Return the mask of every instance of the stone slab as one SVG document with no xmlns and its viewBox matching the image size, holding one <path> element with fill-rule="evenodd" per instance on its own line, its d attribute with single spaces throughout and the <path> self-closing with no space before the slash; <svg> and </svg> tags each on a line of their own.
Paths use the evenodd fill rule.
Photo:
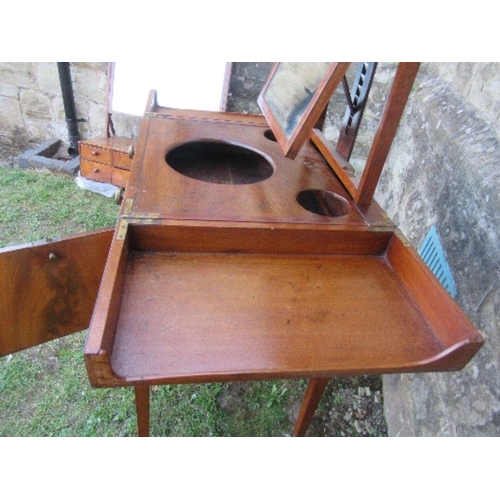
<svg viewBox="0 0 500 500">
<path fill-rule="evenodd" d="M 49 158 L 42 156 L 38 155 L 34 155 L 28 159 L 28 164 L 30 168 L 45 168 L 56 171 L 63 172 L 73 175 L 75 174 L 79 167 L 79 158 L 77 157 L 69 161 L 65 160 L 61 160 L 53 158 Z"/>
<path fill-rule="evenodd" d="M 61 141 L 58 139 L 50 139 L 42 143 L 36 148 L 30 149 L 18 156 L 18 164 L 20 168 L 31 168 L 28 160 L 34 156 L 38 156 L 48 158 L 50 158 L 56 154 L 59 148 Z"/>
</svg>

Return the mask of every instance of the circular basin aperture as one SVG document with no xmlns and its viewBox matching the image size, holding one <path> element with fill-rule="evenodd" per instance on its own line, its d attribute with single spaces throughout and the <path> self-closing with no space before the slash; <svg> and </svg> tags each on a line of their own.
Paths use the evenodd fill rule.
<svg viewBox="0 0 500 500">
<path fill-rule="evenodd" d="M 314 189 L 309 189 L 300 192 L 297 196 L 297 201 L 305 210 L 322 216 L 335 217 L 346 215 L 351 211 L 348 201 L 340 196 L 330 191 Z"/>
<path fill-rule="evenodd" d="M 277 142 L 277 140 L 272 130 L 268 129 L 266 130 L 265 130 L 263 135 L 269 140 L 273 142 Z"/>
<path fill-rule="evenodd" d="M 169 166 L 179 173 L 193 179 L 210 183 L 240 185 L 260 182 L 270 177 L 274 171 L 271 163 L 260 154 L 248 148 L 223 141 L 209 140 L 200 140 L 186 143 L 176 147 L 167 153 L 166 160 Z"/>
</svg>

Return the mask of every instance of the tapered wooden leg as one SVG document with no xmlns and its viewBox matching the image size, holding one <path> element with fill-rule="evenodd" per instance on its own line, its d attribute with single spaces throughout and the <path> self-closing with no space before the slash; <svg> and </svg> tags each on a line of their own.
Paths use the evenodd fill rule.
<svg viewBox="0 0 500 500">
<path fill-rule="evenodd" d="M 146 385 L 134 386 L 135 392 L 136 412 L 137 416 L 138 432 L 139 437 L 149 437 L 149 417 L 150 401 L 149 386 Z"/>
<path fill-rule="evenodd" d="M 299 414 L 293 434 L 294 437 L 304 437 L 309 426 L 329 380 L 329 378 L 312 378 L 309 382 Z"/>
</svg>

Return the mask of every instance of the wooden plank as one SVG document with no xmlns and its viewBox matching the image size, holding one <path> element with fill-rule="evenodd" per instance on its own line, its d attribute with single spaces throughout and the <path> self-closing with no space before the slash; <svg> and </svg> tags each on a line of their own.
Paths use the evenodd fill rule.
<svg viewBox="0 0 500 500">
<path fill-rule="evenodd" d="M 40 344 L 87 328 L 89 324 L 110 246 L 114 229 L 108 228 L 101 230 L 69 236 L 56 241 L 0 250 L 0 330 L 0 356 L 8 354 Z"/>
<path fill-rule="evenodd" d="M 103 350 L 109 352 L 111 348 L 114 338 L 114 333 L 127 269 L 129 253 L 127 223 L 122 221 L 116 234 L 121 234 L 123 226 L 123 237 L 117 238 L 113 240 L 104 272 L 102 278 L 93 314 L 85 347 L 85 352 L 89 354 L 98 354 Z M 91 381 L 93 376 L 89 373 Z"/>
<path fill-rule="evenodd" d="M 392 143 L 397 132 L 398 126 L 411 90 L 419 69 L 420 63 L 413 62 L 411 63 L 399 63 L 391 90 L 383 112 L 381 120 L 373 141 L 367 160 L 363 174 L 360 181 L 358 192 L 355 198 L 355 202 L 362 207 L 367 207 L 371 202 L 380 176 L 391 147 Z"/>
<path fill-rule="evenodd" d="M 140 214 L 157 213 L 162 218 L 190 220 L 201 220 L 267 222 L 314 223 L 326 225 L 352 223 L 364 225 L 363 218 L 352 201 L 348 201 L 352 209 L 347 215 L 336 217 L 322 216 L 307 210 L 297 202 L 297 196 L 306 189 L 313 189 L 331 192 L 348 200 L 349 196 L 341 184 L 334 176 L 316 149 L 309 144 L 305 144 L 295 161 L 285 158 L 278 145 L 266 136 L 267 126 L 244 126 L 240 123 L 216 120 L 217 115 L 212 113 L 213 122 L 206 122 L 200 115 L 190 120 L 166 120 L 155 117 L 144 121 L 134 163 L 138 166 L 131 174 L 126 198 L 134 197 L 133 213 Z M 214 178 L 221 167 L 218 163 L 224 163 L 233 179 L 254 174 L 260 170 L 260 160 L 272 168 L 272 175 L 264 180 L 240 184 L 228 184 L 217 182 Z M 188 165 L 203 176 L 189 176 L 180 165 Z M 227 145 L 233 148 L 231 155 L 227 154 Z M 200 151 L 207 153 L 206 161 Z M 136 194 L 131 189 L 135 185 L 137 189 Z"/>
<path fill-rule="evenodd" d="M 357 193 L 357 187 L 359 183 L 359 180 L 349 175 L 348 170 L 353 170 L 353 168 L 348 161 L 343 158 L 337 151 L 328 146 L 328 142 L 323 133 L 319 129 L 314 129 L 311 133 L 310 140 L 321 154 L 330 167 L 347 190 L 352 198 L 354 199 Z"/>
<path fill-rule="evenodd" d="M 137 385 L 135 388 L 135 395 L 136 409 L 138 429 L 138 437 L 149 437 L 150 406 L 150 390 L 149 386 Z"/>
<path fill-rule="evenodd" d="M 198 222 L 185 223 L 165 222 L 150 224 L 137 220 L 129 225 L 130 238 L 134 250 L 168 252 L 252 253 L 295 254 L 321 255 L 325 254 L 348 255 L 382 255 L 385 251 L 392 235 L 392 229 L 376 231 L 365 228 L 354 229 L 348 226 L 333 226 L 329 227 L 308 225 L 277 224 L 272 226 L 261 226 L 249 224 L 208 223 Z"/>
<path fill-rule="evenodd" d="M 379 256 L 281 256 L 233 254 L 176 253 L 168 254 L 131 252 L 110 358 L 112 370 L 124 385 L 136 382 L 163 383 L 292 377 L 327 377 L 335 374 L 384 372 L 413 366 L 440 353 L 442 349 L 425 320 L 408 296 L 397 277 Z"/>
<path fill-rule="evenodd" d="M 415 303 L 436 335 L 444 349 L 460 348 L 460 353 L 454 357 L 454 366 L 448 362 L 449 369 L 461 369 L 479 349 L 483 343 L 483 339 L 474 326 L 433 274 L 414 249 L 400 236 L 396 234 L 392 238 L 387 255 L 388 261 L 391 266 Z"/>
<path fill-rule="evenodd" d="M 314 378 L 309 381 L 307 390 L 298 416 L 293 435 L 295 437 L 303 437 L 305 434 L 314 416 L 316 410 L 330 378 Z"/>
</svg>

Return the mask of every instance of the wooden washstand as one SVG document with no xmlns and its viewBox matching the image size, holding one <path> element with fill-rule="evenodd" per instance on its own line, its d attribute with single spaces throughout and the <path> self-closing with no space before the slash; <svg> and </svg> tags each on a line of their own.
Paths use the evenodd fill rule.
<svg viewBox="0 0 500 500">
<path fill-rule="evenodd" d="M 456 370 L 463 368 L 483 344 L 481 336 L 372 197 L 418 69 L 417 63 L 400 63 L 361 179 L 349 176 L 349 152 L 356 134 L 344 128 L 341 147 L 331 148 L 318 128 L 332 93 L 344 78 L 348 63 L 278 63 L 273 70 L 259 100 L 264 116 L 179 110 L 158 106 L 155 91 L 150 92 L 116 228 L 0 252 L 0 277 L 5 286 L 0 294 L 0 315 L 7 320 L 0 326 L 0 356 L 81 330 L 90 324 L 84 355 L 89 378 L 94 387 L 134 386 L 140 436 L 149 435 L 149 386 L 160 384 L 299 378 L 311 379 L 293 435 L 304 436 L 330 376 Z M 359 123 L 363 108 L 351 105 L 347 123 Z M 370 80 L 368 66 L 361 66 L 357 74 L 361 88 Z M 20 315 L 20 304 L 37 303 L 31 315 Z"/>
<path fill-rule="evenodd" d="M 135 386 L 140 436 L 149 434 L 149 385 L 294 378 L 312 379 L 293 434 L 304 435 L 329 377 L 334 376 L 461 369 L 479 348 L 483 340 L 415 252 L 372 199 L 376 174 L 371 170 L 352 194 L 332 171 L 332 153 L 317 131 L 286 157 L 279 143 L 279 130 L 271 130 L 265 117 L 233 114 L 174 110 L 159 106 L 152 91 L 143 121 L 130 177 L 85 348 L 85 361 L 93 387 Z M 372 157 L 386 156 L 400 117 L 394 118 L 394 107 L 403 112 L 400 87 L 397 101 L 389 99 L 390 118 L 383 121 L 383 141 L 375 142 Z M 404 80 L 408 94 L 418 65 L 395 77 Z"/>
</svg>

